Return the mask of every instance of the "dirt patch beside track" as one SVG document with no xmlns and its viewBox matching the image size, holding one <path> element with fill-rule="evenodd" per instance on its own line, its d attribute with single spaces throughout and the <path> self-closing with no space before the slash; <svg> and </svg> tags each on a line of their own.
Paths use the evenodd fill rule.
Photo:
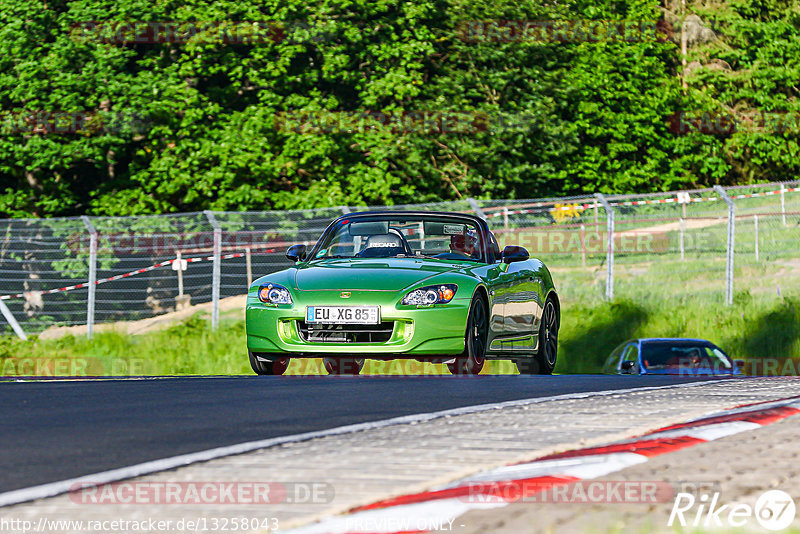
<svg viewBox="0 0 800 534">
<path fill-rule="evenodd" d="M 148 318 L 135 321 L 123 321 L 111 323 L 100 323 L 94 325 L 94 332 L 114 331 L 124 334 L 142 334 L 167 328 L 177 322 L 184 321 L 196 313 L 201 312 L 211 313 L 213 305 L 209 302 L 192 306 L 179 311 L 170 312 Z M 77 325 L 75 326 L 50 327 L 39 335 L 39 339 L 56 339 L 69 334 L 75 336 L 86 336 L 86 325 Z M 246 295 L 237 296 L 220 299 L 220 313 L 231 312 L 230 316 L 243 320 Z"/>
</svg>

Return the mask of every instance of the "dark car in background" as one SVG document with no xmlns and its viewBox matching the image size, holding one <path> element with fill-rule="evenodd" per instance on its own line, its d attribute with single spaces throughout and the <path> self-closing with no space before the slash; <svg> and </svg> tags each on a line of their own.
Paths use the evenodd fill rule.
<svg viewBox="0 0 800 534">
<path fill-rule="evenodd" d="M 604 373 L 619 374 L 676 374 L 693 376 L 702 375 L 740 375 L 743 364 L 742 360 L 734 360 L 716 345 L 707 340 L 682 338 L 637 338 L 626 341 L 614 349 L 606 361 L 604 368 Z"/>
</svg>

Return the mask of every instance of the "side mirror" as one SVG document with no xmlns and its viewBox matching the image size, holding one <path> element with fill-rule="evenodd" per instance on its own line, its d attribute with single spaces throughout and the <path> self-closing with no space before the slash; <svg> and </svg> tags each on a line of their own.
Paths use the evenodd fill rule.
<svg viewBox="0 0 800 534">
<path fill-rule="evenodd" d="M 528 252 L 525 248 L 518 246 L 509 245 L 504 248 L 502 252 L 501 261 L 507 264 L 514 262 L 523 261 L 529 259 L 530 256 Z"/>
<path fill-rule="evenodd" d="M 296 262 L 304 260 L 306 256 L 306 245 L 300 244 L 290 246 L 286 253 L 286 257 L 291 261 Z"/>
<path fill-rule="evenodd" d="M 620 367 L 621 371 L 628 373 L 631 373 L 636 363 L 635 361 L 629 360 L 630 361 L 626 361 L 622 362 Z"/>
<path fill-rule="evenodd" d="M 734 359 L 734 364 L 740 371 L 744 371 L 744 369 L 746 364 L 745 360 L 739 359 Z"/>
</svg>

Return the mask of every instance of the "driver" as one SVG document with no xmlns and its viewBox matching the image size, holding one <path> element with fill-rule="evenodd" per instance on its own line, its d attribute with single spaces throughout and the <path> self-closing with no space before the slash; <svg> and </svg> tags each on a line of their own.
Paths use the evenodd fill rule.
<svg viewBox="0 0 800 534">
<path fill-rule="evenodd" d="M 450 241 L 450 251 L 454 253 L 458 253 L 473 257 L 477 257 L 478 253 L 477 249 L 478 243 L 478 239 L 476 234 L 473 230 L 469 230 L 464 234 L 460 234 L 451 236 Z"/>
</svg>

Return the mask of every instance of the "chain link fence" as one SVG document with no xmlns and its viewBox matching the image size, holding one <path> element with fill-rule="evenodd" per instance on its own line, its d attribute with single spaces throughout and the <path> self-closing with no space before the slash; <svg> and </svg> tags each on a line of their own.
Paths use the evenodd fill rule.
<svg viewBox="0 0 800 534">
<path fill-rule="evenodd" d="M 701 297 L 731 305 L 740 291 L 754 298 L 776 298 L 798 289 L 800 278 L 800 188 L 797 181 L 770 184 L 628 196 L 601 195 L 525 200 L 465 200 L 421 205 L 394 206 L 389 209 L 470 212 L 486 218 L 501 246 L 520 245 L 550 266 L 563 302 L 590 302 L 616 298 L 670 302 Z M 219 323 L 219 300 L 244 294 L 252 279 L 290 266 L 283 252 L 293 243 L 313 244 L 333 217 L 366 208 L 353 206 L 307 210 L 259 212 L 211 212 L 132 217 L 94 217 L 0 220 L 0 308 L 6 324 L 0 327 L 7 333 L 13 330 L 21 337 L 57 326 L 85 325 L 86 334 L 92 336 L 93 324 L 144 319 L 212 302 L 212 328 Z"/>
</svg>

